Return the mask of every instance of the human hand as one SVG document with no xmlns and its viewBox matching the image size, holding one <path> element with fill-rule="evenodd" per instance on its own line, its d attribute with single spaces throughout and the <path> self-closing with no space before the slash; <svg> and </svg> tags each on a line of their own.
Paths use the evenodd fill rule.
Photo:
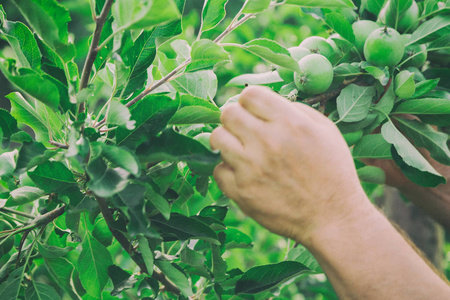
<svg viewBox="0 0 450 300">
<path fill-rule="evenodd" d="M 278 234 L 292 238 L 306 245 L 311 242 L 311 237 L 329 226 L 336 226 L 357 215 L 370 204 L 360 185 L 349 149 L 336 126 L 327 118 L 312 108 L 299 103 L 293 103 L 266 88 L 254 86 L 245 89 L 239 99 L 239 103 L 231 104 L 223 110 L 221 119 L 223 126 L 213 131 L 210 140 L 212 148 L 220 150 L 223 162 L 216 167 L 214 176 L 220 188 L 232 199 L 236 202 L 245 213 L 270 230 Z"/>
</svg>

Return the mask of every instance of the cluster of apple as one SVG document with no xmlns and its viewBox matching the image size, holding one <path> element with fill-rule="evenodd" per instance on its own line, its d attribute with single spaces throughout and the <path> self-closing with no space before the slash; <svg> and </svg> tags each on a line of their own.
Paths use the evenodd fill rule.
<svg viewBox="0 0 450 300">
<path fill-rule="evenodd" d="M 380 12 L 377 22 L 366 20 L 359 20 L 355 12 L 349 9 L 344 15 L 351 23 L 355 37 L 354 48 L 344 54 L 337 46 L 333 39 L 343 39 L 338 34 L 334 34 L 327 39 L 316 36 L 309 37 L 302 41 L 299 46 L 288 49 L 292 57 L 297 60 L 301 72 L 297 73 L 281 67 L 277 70 L 281 78 L 287 83 L 294 81 L 299 91 L 306 96 L 316 95 L 328 91 L 333 81 L 333 65 L 340 63 L 349 63 L 365 60 L 375 66 L 383 68 L 392 68 L 413 55 L 403 66 L 408 67 L 420 67 L 425 63 L 427 56 L 425 45 L 407 45 L 411 38 L 410 32 L 418 28 L 419 8 L 415 0 L 411 6 L 396 19 L 390 9 L 390 1 L 388 1 Z M 336 60 L 336 53 L 342 54 Z M 396 27 L 396 30 L 391 27 Z"/>
</svg>

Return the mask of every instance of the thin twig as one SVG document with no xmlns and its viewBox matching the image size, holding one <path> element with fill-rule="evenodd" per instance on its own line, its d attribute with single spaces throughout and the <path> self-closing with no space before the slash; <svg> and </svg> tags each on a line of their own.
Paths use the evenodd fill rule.
<svg viewBox="0 0 450 300">
<path fill-rule="evenodd" d="M 6 212 L 19 215 L 32 219 L 33 219 L 36 217 L 32 215 L 27 213 L 23 212 L 8 208 L 4 207 L 3 207 L 1 208 L 0 209 L 0 210 Z"/>
<path fill-rule="evenodd" d="M 40 227 L 38 226 L 46 225 L 54 220 L 63 214 L 64 214 L 66 207 L 65 205 L 51 211 L 47 213 L 36 217 L 32 223 L 30 224 L 33 225 L 35 227 Z"/>
<path fill-rule="evenodd" d="M 56 142 L 56 141 L 51 140 L 48 142 L 52 145 L 58 147 L 56 148 L 67 149 L 70 147 L 68 145 Z"/>
<path fill-rule="evenodd" d="M 101 197 L 96 197 L 97 202 L 99 206 L 101 212 L 107 224 L 109 229 L 116 239 L 127 252 L 127 253 L 131 253 L 132 247 L 129 241 L 125 236 L 124 234 L 112 227 L 113 222 L 114 224 L 114 219 L 112 214 L 105 199 Z"/>
<path fill-rule="evenodd" d="M 84 66 L 80 82 L 80 91 L 88 86 L 90 75 L 96 58 L 99 51 L 98 47 L 101 36 L 102 31 L 114 0 L 107 0 L 99 16 L 95 18 L 96 25 L 90 47 Z M 85 112 L 85 106 L 84 102 L 82 102 L 79 109 L 79 113 Z"/>
<path fill-rule="evenodd" d="M 341 86 L 336 89 L 329 92 L 327 92 L 308 98 L 302 101 L 303 102 L 308 104 L 311 105 L 318 103 L 323 103 L 339 95 L 342 90 L 349 85 L 357 80 L 357 77 L 350 80 L 344 82 Z"/>
<path fill-rule="evenodd" d="M 189 58 L 181 64 L 176 68 L 160 80 L 145 90 L 135 98 L 126 104 L 127 107 L 131 107 L 146 96 L 159 87 L 170 80 L 176 75 L 185 67 L 191 62 L 191 58 Z M 230 24 L 230 26 L 225 29 L 214 41 L 214 43 L 218 44 L 230 33 L 256 14 L 246 14 L 243 18 L 238 21 L 234 24 Z"/>
</svg>

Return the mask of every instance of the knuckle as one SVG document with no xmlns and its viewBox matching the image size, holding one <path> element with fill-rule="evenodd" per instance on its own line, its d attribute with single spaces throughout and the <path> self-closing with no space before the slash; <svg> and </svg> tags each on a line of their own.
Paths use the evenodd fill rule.
<svg viewBox="0 0 450 300">
<path fill-rule="evenodd" d="M 235 103 L 233 103 L 224 108 L 224 109 L 221 114 L 221 118 L 220 119 L 222 124 L 232 121 L 236 113 L 236 112 L 239 108 L 239 104 Z"/>
<path fill-rule="evenodd" d="M 305 121 L 301 119 L 301 116 L 299 116 L 295 115 L 287 120 L 287 124 L 288 128 L 294 131 L 302 130 L 303 129 L 305 125 Z"/>
<path fill-rule="evenodd" d="M 242 103 L 248 103 L 256 100 L 256 98 L 258 98 L 261 93 L 265 93 L 267 92 L 267 88 L 260 86 L 256 86 L 252 85 L 245 88 L 242 92 L 239 98 L 239 102 Z"/>
</svg>

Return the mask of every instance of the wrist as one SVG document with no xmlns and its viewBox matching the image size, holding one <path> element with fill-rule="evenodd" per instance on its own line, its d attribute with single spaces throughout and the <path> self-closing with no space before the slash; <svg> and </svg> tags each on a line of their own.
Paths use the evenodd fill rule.
<svg viewBox="0 0 450 300">
<path fill-rule="evenodd" d="M 310 233 L 300 242 L 312 252 L 317 252 L 324 247 L 328 247 L 332 239 L 333 240 L 338 240 L 344 238 L 351 238 L 354 232 L 363 228 L 381 215 L 362 190 L 361 192 L 353 195 L 350 200 L 341 203 L 339 210 L 333 209 L 329 211 L 330 215 L 322 218 L 322 223 L 317 224 L 314 228 L 311 228 Z"/>
</svg>

